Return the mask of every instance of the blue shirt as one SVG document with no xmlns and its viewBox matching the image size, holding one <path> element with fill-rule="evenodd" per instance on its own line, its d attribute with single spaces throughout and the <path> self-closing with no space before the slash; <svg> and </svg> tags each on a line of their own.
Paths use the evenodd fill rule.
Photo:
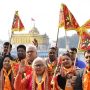
<svg viewBox="0 0 90 90">
<path fill-rule="evenodd" d="M 76 61 L 76 66 L 80 68 L 85 68 L 86 67 L 85 63 L 77 58 Z"/>
</svg>

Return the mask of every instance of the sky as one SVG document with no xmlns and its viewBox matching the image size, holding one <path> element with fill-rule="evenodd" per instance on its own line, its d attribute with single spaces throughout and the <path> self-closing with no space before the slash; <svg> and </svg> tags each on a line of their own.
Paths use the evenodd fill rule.
<svg viewBox="0 0 90 90">
<path fill-rule="evenodd" d="M 25 29 L 24 31 L 20 32 L 15 32 L 18 33 L 28 33 L 31 29 L 33 26 L 33 21 L 32 23 L 31 18 L 35 19 L 35 25 L 39 31 L 41 35 L 46 33 L 49 37 L 51 41 L 55 41 L 57 37 L 58 25 L 59 19 L 59 15 L 60 7 L 61 3 L 62 3 L 66 4 L 68 8 L 72 13 L 75 17 L 80 26 L 84 24 L 89 18 L 90 20 L 90 0 L 0 0 L 0 22 L 1 20 L 0 25 L 0 40 L 9 40 L 11 31 L 11 28 L 13 20 L 14 15 L 16 10 L 18 10 L 19 15 L 24 25 Z M 62 28 L 60 28 L 59 33 L 59 37 L 61 37 L 65 35 L 65 30 Z M 71 31 L 67 31 L 67 36 L 70 36 L 76 33 L 75 31 L 69 30 Z"/>
</svg>

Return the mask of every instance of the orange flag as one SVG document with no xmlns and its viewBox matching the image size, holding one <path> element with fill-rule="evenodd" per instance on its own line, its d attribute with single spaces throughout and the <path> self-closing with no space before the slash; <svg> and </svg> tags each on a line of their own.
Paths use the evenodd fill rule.
<svg viewBox="0 0 90 90">
<path fill-rule="evenodd" d="M 78 49 L 82 51 L 87 50 L 89 50 L 90 48 L 90 33 L 83 31 L 85 32 L 82 32 L 81 36 L 80 34 L 79 42 Z"/>
<path fill-rule="evenodd" d="M 65 30 L 74 30 L 78 28 L 79 26 L 79 25 L 73 15 L 70 11 L 65 4 L 60 5 L 62 6 L 61 11 L 60 9 L 60 13 L 59 26 L 60 29 L 60 26 L 64 26 Z"/>
<path fill-rule="evenodd" d="M 83 31 L 84 32 L 88 30 L 86 29 L 90 29 L 90 18 L 85 24 L 78 28 L 77 29 L 78 35 L 81 35 Z"/>
<path fill-rule="evenodd" d="M 14 17 L 12 27 L 12 31 L 20 31 L 24 30 L 24 26 L 18 14 L 18 11 L 16 11 Z"/>
<path fill-rule="evenodd" d="M 63 6 L 61 5 L 59 17 L 59 28 L 64 26 L 64 15 L 63 10 Z"/>
<path fill-rule="evenodd" d="M 81 26 L 86 29 L 90 29 L 90 19 L 83 25 Z"/>
</svg>

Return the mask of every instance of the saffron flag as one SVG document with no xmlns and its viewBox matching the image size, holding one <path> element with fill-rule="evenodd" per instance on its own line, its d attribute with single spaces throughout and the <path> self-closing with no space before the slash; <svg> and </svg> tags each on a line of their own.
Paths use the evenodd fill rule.
<svg viewBox="0 0 90 90">
<path fill-rule="evenodd" d="M 84 32 L 88 30 L 86 29 L 90 29 L 90 18 L 85 24 L 78 28 L 77 29 L 78 35 L 81 35 L 83 31 Z"/>
<path fill-rule="evenodd" d="M 12 27 L 12 31 L 20 31 L 24 30 L 24 26 L 18 14 L 18 11 L 16 11 L 14 17 Z"/>
<path fill-rule="evenodd" d="M 90 18 L 85 24 L 80 27 L 82 27 L 86 29 L 90 29 Z"/>
<path fill-rule="evenodd" d="M 78 28 L 79 26 L 79 25 L 73 15 L 70 11 L 65 4 L 60 5 L 62 6 L 61 11 L 60 9 L 60 14 L 59 18 L 60 16 L 59 23 L 59 29 L 60 27 L 61 26 L 63 25 L 66 31 L 67 30 L 74 30 Z"/>
<path fill-rule="evenodd" d="M 59 28 L 64 26 L 64 15 L 62 5 L 61 7 L 59 17 Z"/>
<path fill-rule="evenodd" d="M 84 31 L 83 33 L 82 31 L 82 35 L 81 33 L 79 40 L 79 44 L 78 49 L 83 51 L 84 50 L 89 50 L 90 48 L 90 33 Z"/>
<path fill-rule="evenodd" d="M 77 28 L 77 33 L 80 37 L 84 31 L 85 33 L 86 31 L 86 29 L 85 28 L 81 26 L 82 27 Z"/>
</svg>

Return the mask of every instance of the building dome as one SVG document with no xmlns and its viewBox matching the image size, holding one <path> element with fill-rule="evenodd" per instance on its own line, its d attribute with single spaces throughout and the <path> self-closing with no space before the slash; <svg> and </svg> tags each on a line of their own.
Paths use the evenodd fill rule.
<svg viewBox="0 0 90 90">
<path fill-rule="evenodd" d="M 34 26 L 29 32 L 31 34 L 39 34 L 39 33 L 38 29 Z"/>
</svg>

